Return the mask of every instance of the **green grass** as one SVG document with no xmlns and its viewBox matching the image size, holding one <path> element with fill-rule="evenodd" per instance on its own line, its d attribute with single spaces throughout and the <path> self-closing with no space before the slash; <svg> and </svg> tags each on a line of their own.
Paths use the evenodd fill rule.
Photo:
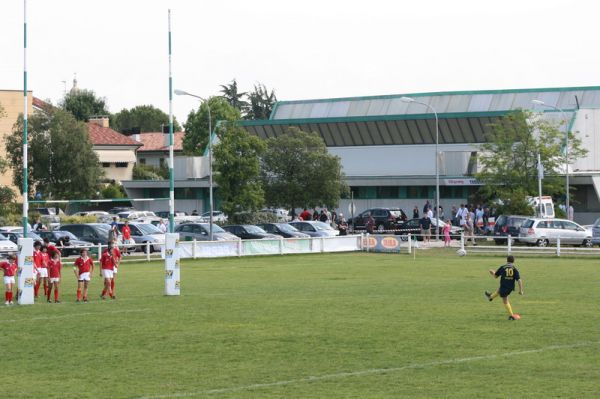
<svg viewBox="0 0 600 399">
<path fill-rule="evenodd" d="M 117 301 L 99 301 L 100 279 L 94 275 L 92 303 L 74 304 L 75 279 L 69 267 L 63 271 L 62 303 L 0 309 L 2 371 L 0 379 L 0 398 L 168 398 L 172 397 L 251 398 L 415 398 L 597 397 L 600 378 L 600 337 L 598 333 L 600 262 L 596 259 L 521 258 L 516 260 L 525 283 L 525 296 L 511 295 L 514 310 L 523 316 L 519 322 L 509 322 L 500 301 L 487 302 L 482 291 L 498 286 L 486 271 L 503 263 L 501 257 L 468 256 L 462 259 L 447 251 L 420 252 L 416 260 L 406 255 L 362 254 L 303 255 L 183 261 L 181 297 L 163 297 L 163 264 L 156 263 L 125 264 L 117 278 Z"/>
</svg>

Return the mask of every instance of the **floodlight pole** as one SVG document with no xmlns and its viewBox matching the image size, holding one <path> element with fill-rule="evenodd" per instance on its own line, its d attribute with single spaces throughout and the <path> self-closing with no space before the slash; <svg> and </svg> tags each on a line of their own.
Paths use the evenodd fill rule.
<svg viewBox="0 0 600 399">
<path fill-rule="evenodd" d="M 205 103 L 207 107 L 208 113 L 208 130 L 209 134 L 208 139 L 208 147 L 209 169 L 209 241 L 213 241 L 213 207 L 214 209 L 213 200 L 213 187 L 212 156 L 212 123 L 211 110 L 210 106 L 209 101 L 202 97 L 185 91 L 176 89 L 175 92 L 176 95 L 185 95 L 193 97 L 199 99 Z"/>
<path fill-rule="evenodd" d="M 439 148 L 439 122 L 438 115 L 434 107 L 428 104 L 414 99 L 410 97 L 401 97 L 401 101 L 409 103 L 414 103 L 422 105 L 429 109 L 434 114 L 435 120 L 435 130 L 436 134 L 435 141 L 435 164 L 436 186 L 436 194 L 435 209 L 436 213 L 435 215 L 437 220 L 436 225 L 436 241 L 439 241 L 439 226 L 441 225 L 440 220 L 440 199 L 439 168 Z"/>
<path fill-rule="evenodd" d="M 569 121 L 564 110 L 556 106 L 548 104 L 543 101 L 539 100 L 532 100 L 532 103 L 556 110 L 560 112 L 565 124 L 565 188 L 566 192 L 565 205 L 565 210 L 567 215 L 567 219 L 569 219 L 570 207 L 570 187 L 569 164 Z M 540 201 L 541 203 L 541 196 Z"/>
<path fill-rule="evenodd" d="M 27 82 L 27 1 L 23 0 L 24 12 L 24 51 L 23 56 L 24 64 L 23 87 L 24 104 L 23 121 L 23 136 L 22 140 L 23 150 L 22 192 L 23 198 L 22 221 L 23 227 L 23 237 L 26 238 L 28 234 L 28 206 L 29 208 L 28 199 L 28 105 Z"/>
</svg>

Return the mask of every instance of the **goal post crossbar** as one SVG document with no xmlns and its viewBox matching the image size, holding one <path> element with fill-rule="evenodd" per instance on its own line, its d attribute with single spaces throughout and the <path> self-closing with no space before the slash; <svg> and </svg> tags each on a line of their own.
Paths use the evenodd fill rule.
<svg viewBox="0 0 600 399">
<path fill-rule="evenodd" d="M 29 200 L 29 203 L 34 204 L 53 204 L 86 203 L 107 203 L 130 202 L 141 202 L 164 201 L 168 201 L 170 198 L 136 198 L 132 199 L 126 198 L 117 198 L 115 199 L 88 199 L 66 200 Z"/>
</svg>

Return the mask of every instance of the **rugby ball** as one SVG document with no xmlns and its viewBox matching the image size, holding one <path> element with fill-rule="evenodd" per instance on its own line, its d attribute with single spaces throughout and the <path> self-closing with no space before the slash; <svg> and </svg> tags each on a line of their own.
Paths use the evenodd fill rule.
<svg viewBox="0 0 600 399">
<path fill-rule="evenodd" d="M 462 257 L 466 255 L 467 255 L 467 251 L 463 249 L 458 249 L 456 252 L 458 256 Z"/>
</svg>

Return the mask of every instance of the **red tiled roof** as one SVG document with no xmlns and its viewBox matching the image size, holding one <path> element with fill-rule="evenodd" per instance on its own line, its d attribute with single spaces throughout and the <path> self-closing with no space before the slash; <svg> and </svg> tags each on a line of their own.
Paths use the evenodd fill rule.
<svg viewBox="0 0 600 399">
<path fill-rule="evenodd" d="M 130 138 L 112 129 L 103 127 L 97 124 L 92 122 L 87 122 L 89 136 L 91 141 L 92 145 L 122 145 L 141 146 L 141 143 Z"/>
<path fill-rule="evenodd" d="M 139 141 L 144 145 L 137 150 L 142 152 L 146 151 L 168 151 L 169 147 L 164 145 L 164 134 L 161 132 L 144 132 L 139 134 Z M 174 151 L 183 151 L 183 143 L 184 132 L 174 132 Z"/>
<path fill-rule="evenodd" d="M 32 99 L 32 103 L 33 107 L 40 109 L 45 111 L 53 108 L 52 104 L 46 102 L 34 96 Z"/>
</svg>

